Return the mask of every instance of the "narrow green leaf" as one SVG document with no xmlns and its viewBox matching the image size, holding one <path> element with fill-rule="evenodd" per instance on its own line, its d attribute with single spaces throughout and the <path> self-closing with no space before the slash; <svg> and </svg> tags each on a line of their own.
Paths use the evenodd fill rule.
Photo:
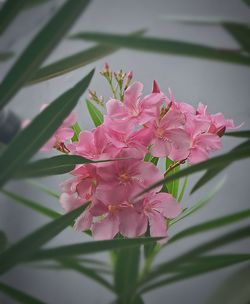
<svg viewBox="0 0 250 304">
<path fill-rule="evenodd" d="M 98 44 L 97 46 L 91 47 L 86 50 L 77 53 L 70 56 L 66 57 L 51 64 L 41 68 L 37 71 L 35 73 L 31 79 L 29 79 L 26 85 L 31 85 L 43 81 L 48 80 L 72 71 L 79 68 L 83 67 L 117 51 L 120 48 L 108 46 L 102 44 Z M 129 35 L 139 36 L 144 34 L 146 30 L 139 30 Z"/>
<path fill-rule="evenodd" d="M 186 237 L 192 236 L 196 234 L 208 231 L 214 229 L 240 221 L 245 219 L 250 218 L 250 209 L 249 209 L 236 213 L 235 213 L 222 217 L 199 224 L 196 225 L 186 229 L 178 233 L 171 238 L 168 243 L 169 244 Z"/>
<path fill-rule="evenodd" d="M 73 222 L 73 220 L 79 216 L 85 209 L 89 205 L 87 204 L 80 207 L 47 224 L 22 239 L 16 243 L 0 254 L 0 274 L 4 273 L 25 260 L 29 260 L 32 255 L 43 245 L 45 244 L 57 235 Z"/>
<path fill-rule="evenodd" d="M 246 5 L 250 6 L 250 0 L 243 0 Z"/>
<path fill-rule="evenodd" d="M 0 36 L 4 32 L 13 20 L 23 8 L 23 1 L 10 0 L 6 0 L 2 6 L 0 12 Z"/>
<path fill-rule="evenodd" d="M 243 131 L 237 131 L 231 132 L 227 132 L 223 135 L 235 137 L 250 138 L 250 130 L 245 130 Z"/>
<path fill-rule="evenodd" d="M 230 165 L 230 163 L 220 165 L 219 163 L 217 166 L 207 170 L 205 173 L 198 181 L 194 186 L 190 192 L 191 194 L 198 190 L 198 189 L 204 185 L 213 178 L 220 173 Z M 250 141 L 246 141 L 235 147 L 231 152 L 236 152 L 241 149 L 244 149 L 248 147 L 250 143 Z"/>
<path fill-rule="evenodd" d="M 244 149 L 239 150 L 235 151 L 232 151 L 216 157 L 210 159 L 191 166 L 187 168 L 183 169 L 178 172 L 163 179 L 150 186 L 136 196 L 139 196 L 161 185 L 166 184 L 181 177 L 182 177 L 193 174 L 197 172 L 199 172 L 209 168 L 213 168 L 219 165 L 228 164 L 229 164 L 237 160 L 239 160 L 250 157 L 250 145 L 249 145 Z"/>
<path fill-rule="evenodd" d="M 76 122 L 72 127 L 72 128 L 74 131 L 74 135 L 71 140 L 73 142 L 74 142 L 78 141 L 79 135 L 81 131 L 80 125 Z"/>
<path fill-rule="evenodd" d="M 2 252 L 7 246 L 8 242 L 6 234 L 2 231 L 0 229 L 0 252 Z"/>
<path fill-rule="evenodd" d="M 93 122 L 96 127 L 97 127 L 102 124 L 104 119 L 103 120 L 103 115 L 100 110 L 96 107 L 95 106 L 91 101 L 87 100 L 86 100 L 88 111 Z"/>
<path fill-rule="evenodd" d="M 139 273 L 140 253 L 140 247 L 131 247 L 133 248 L 121 249 L 117 254 L 117 258 L 115 266 L 115 276 L 114 274 L 115 289 L 121 300 L 125 303 L 130 303 L 132 298 L 134 297 L 135 287 L 137 283 Z"/>
<path fill-rule="evenodd" d="M 29 180 L 28 183 L 45 193 L 46 193 L 55 198 L 58 200 L 60 196 L 59 194 L 55 192 L 50 189 L 49 189 L 42 184 L 39 183 L 33 180 Z"/>
<path fill-rule="evenodd" d="M 186 176 L 184 180 L 182 188 L 180 194 L 178 198 L 178 202 L 181 202 L 183 198 L 185 191 L 188 181 L 188 176 Z"/>
<path fill-rule="evenodd" d="M 240 263 L 245 262 L 250 260 L 250 254 L 236 254 L 234 255 L 224 255 L 212 256 L 202 257 L 195 259 L 193 263 L 184 268 L 182 272 L 178 274 L 149 285 L 142 289 L 141 293 L 145 293 L 157 288 L 186 279 L 199 275 L 208 273 L 208 272 L 217 270 Z"/>
<path fill-rule="evenodd" d="M 239 64 L 250 65 L 250 61 L 249 56 L 246 56 L 235 51 L 228 50 L 210 47 L 193 43 L 177 41 L 176 40 L 155 38 L 151 37 L 131 37 L 127 35 L 109 34 L 105 33 L 93 32 L 83 32 L 75 35 L 71 38 L 93 41 L 116 47 L 121 47 L 139 50 L 144 51 L 156 52 L 165 54 L 169 54 L 194 57 L 214 60 L 218 60 L 226 62 Z"/>
<path fill-rule="evenodd" d="M 174 219 L 169 221 L 169 227 L 186 217 L 197 211 L 202 208 L 209 202 L 213 199 L 218 192 L 223 186 L 225 182 L 225 178 L 224 178 L 212 189 L 206 197 L 200 200 L 192 206 L 184 210 L 178 217 Z"/>
<path fill-rule="evenodd" d="M 109 250 L 119 249 L 131 247 L 140 245 L 145 244 L 156 241 L 163 238 L 159 238 L 141 237 L 143 238 L 125 239 L 121 239 L 107 240 L 101 241 L 89 242 L 58 247 L 39 251 L 32 256 L 32 260 L 38 260 L 55 259 L 72 256 L 87 254 L 91 254 Z"/>
<path fill-rule="evenodd" d="M 32 209 L 37 212 L 47 216 L 52 219 L 56 219 L 62 216 L 61 215 L 61 214 L 51 209 L 45 207 L 38 203 L 26 198 L 16 194 L 3 189 L 0 190 L 4 195 L 5 195 L 13 200 L 18 203 Z"/>
<path fill-rule="evenodd" d="M 0 55 L 0 63 L 2 61 L 6 61 L 13 56 L 13 53 L 9 52 L 3 52 L 5 53 L 1 52 Z"/>
<path fill-rule="evenodd" d="M 93 75 L 94 71 L 92 70 L 84 79 L 79 82 L 71 89 L 60 96 L 42 112 L 25 128 L 20 132 L 6 148 L 0 156 L 0 165 L 1 169 L 0 176 L 0 187 L 5 183 L 27 162 L 52 135 L 56 129 L 60 126 L 63 121 L 69 114 L 76 105 L 79 98 L 87 88 Z"/>
<path fill-rule="evenodd" d="M 0 282 L 0 291 L 5 294 L 9 296 L 11 298 L 19 302 L 19 303 L 28 304 L 46 304 L 30 295 L 12 287 L 6 284 Z"/>
<path fill-rule="evenodd" d="M 23 9 L 26 9 L 31 8 L 35 6 L 43 4 L 51 0 L 24 0 L 23 3 Z"/>
<path fill-rule="evenodd" d="M 5 77 L 0 86 L 0 110 L 4 107 L 17 92 L 35 73 L 42 63 L 57 45 L 64 35 L 82 12 L 86 8 L 90 1 L 91 0 L 81 0 L 77 1 L 73 0 L 68 0 L 63 4 L 59 10 L 35 37 L 23 52 L 17 61 Z M 9 15 L 5 16 L 5 14 L 2 10 L 2 14 L 0 17 L 0 21 L 4 16 L 4 20 L 0 26 L 2 30 L 8 21 Z M 15 2 L 15 7 L 22 5 L 21 1 L 11 0 L 11 7 Z M 12 6 L 10 9 L 12 16 Z M 9 1 L 6 4 L 7 7 Z"/>
<path fill-rule="evenodd" d="M 185 253 L 180 256 L 175 258 L 168 262 L 164 262 L 155 267 L 140 284 L 143 284 L 157 277 L 170 273 L 175 272 L 181 264 L 184 264 L 197 257 L 212 250 L 223 246 L 224 245 L 246 238 L 250 236 L 250 226 L 246 226 L 244 227 L 233 231 L 209 241 L 194 248 Z"/>
<path fill-rule="evenodd" d="M 247 25 L 228 22 L 222 24 L 223 26 L 233 37 L 240 45 L 243 50 L 249 53 L 250 53 L 250 29 L 249 24 Z"/>
</svg>

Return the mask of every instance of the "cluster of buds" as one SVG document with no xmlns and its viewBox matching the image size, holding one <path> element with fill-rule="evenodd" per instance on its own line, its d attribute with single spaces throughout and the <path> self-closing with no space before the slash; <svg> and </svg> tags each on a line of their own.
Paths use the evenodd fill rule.
<svg viewBox="0 0 250 304">
<path fill-rule="evenodd" d="M 89 99 L 95 102 L 101 106 L 104 106 L 104 100 L 102 96 L 98 97 L 96 91 L 92 90 L 89 89 Z"/>
</svg>

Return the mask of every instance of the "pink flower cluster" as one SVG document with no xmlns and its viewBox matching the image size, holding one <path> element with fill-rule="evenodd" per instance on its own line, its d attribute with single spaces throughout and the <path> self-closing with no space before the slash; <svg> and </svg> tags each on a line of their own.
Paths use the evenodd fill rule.
<svg viewBox="0 0 250 304">
<path fill-rule="evenodd" d="M 92 201 L 85 212 L 76 220 L 75 229 L 81 231 L 91 229 L 94 239 L 112 239 L 119 233 L 125 237 L 135 237 L 143 235 L 149 230 L 151 236 L 167 236 L 167 230 L 166 219 L 176 218 L 181 212 L 181 206 L 171 194 L 161 192 L 161 186 L 136 199 L 135 196 L 150 185 L 162 179 L 164 175 L 159 168 L 150 162 L 144 161 L 144 157 L 148 154 L 155 157 L 167 157 L 175 162 L 193 164 L 207 159 L 210 153 L 221 148 L 221 137 L 227 128 L 235 128 L 233 121 L 225 119 L 221 113 L 211 114 L 207 111 L 207 107 L 200 103 L 197 109 L 185 102 L 177 102 L 170 93 L 170 97 L 163 94 L 155 81 L 151 93 L 146 96 L 142 95 L 143 85 L 139 82 L 135 82 L 124 91 L 124 101 L 113 99 L 109 100 L 106 105 L 107 111 L 103 124 L 90 131 L 82 131 L 79 136 L 79 140 L 66 146 L 71 154 L 79 155 L 92 160 L 119 159 L 114 161 L 78 165 L 71 173 L 72 177 L 61 185 L 63 192 L 60 199 L 62 206 L 67 212 L 89 201 Z M 64 143 L 69 139 L 67 131 L 64 138 L 58 137 L 61 133 L 59 129 L 55 138 Z"/>
</svg>

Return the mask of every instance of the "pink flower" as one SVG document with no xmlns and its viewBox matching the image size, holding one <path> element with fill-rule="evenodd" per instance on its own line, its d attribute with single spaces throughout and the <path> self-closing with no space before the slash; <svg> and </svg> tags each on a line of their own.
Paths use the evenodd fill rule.
<svg viewBox="0 0 250 304">
<path fill-rule="evenodd" d="M 117 100 L 111 99 L 107 104 L 107 112 L 110 118 L 115 119 L 121 119 L 130 121 L 130 120 L 141 125 L 145 124 L 147 122 L 152 119 L 154 115 L 156 110 L 156 106 L 157 106 L 163 102 L 163 94 L 158 92 L 154 92 L 142 98 L 141 97 L 143 86 L 141 82 L 136 82 L 127 88 L 124 94 L 124 102 Z"/>
<path fill-rule="evenodd" d="M 166 114 L 161 114 L 153 121 L 148 123 L 146 126 L 151 137 L 150 145 L 152 145 L 151 150 L 150 149 L 152 155 L 158 157 L 170 157 L 173 161 L 186 159 L 189 153 L 190 139 L 188 135 L 183 128 L 185 124 L 185 116 L 181 112 L 174 110 L 169 109 Z"/>
</svg>

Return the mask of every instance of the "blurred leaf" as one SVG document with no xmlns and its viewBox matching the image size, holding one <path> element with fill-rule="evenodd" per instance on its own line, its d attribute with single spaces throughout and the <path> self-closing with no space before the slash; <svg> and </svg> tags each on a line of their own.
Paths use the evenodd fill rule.
<svg viewBox="0 0 250 304">
<path fill-rule="evenodd" d="M 215 304 L 219 303 L 236 304 L 244 304 L 249 303 L 250 297 L 249 280 L 250 282 L 250 268 L 249 266 L 245 266 L 245 267 L 234 273 L 222 283 L 222 285 L 218 287 L 213 295 L 212 293 L 212 297 L 209 297 L 207 304 Z"/>
<path fill-rule="evenodd" d="M 250 138 L 250 130 L 245 130 L 241 131 L 227 132 L 223 135 L 229 136 L 238 137 L 246 138 Z"/>
<path fill-rule="evenodd" d="M 2 61 L 6 61 L 13 56 L 13 53 L 9 52 L 3 52 L 5 53 L 1 52 L 0 55 L 0 63 Z"/>
<path fill-rule="evenodd" d="M 30 304 L 45 304 L 45 303 L 35 298 L 30 295 L 19 290 L 9 286 L 5 284 L 0 282 L 0 291 L 5 294 L 9 296 L 11 298 L 17 301 L 19 302 L 17 303 Z"/>
<path fill-rule="evenodd" d="M 23 7 L 24 9 L 29 8 L 31 8 L 35 6 L 43 4 L 51 0 L 24 0 L 23 3 Z"/>
<path fill-rule="evenodd" d="M 28 235 L 11 246 L 6 250 L 0 254 L 0 275 L 6 272 L 21 262 L 25 260 L 27 261 L 41 246 L 45 244 L 57 235 L 67 227 L 75 219 L 84 211 L 88 204 L 87 204 L 76 209 L 45 225 Z"/>
<path fill-rule="evenodd" d="M 91 47 L 86 50 L 77 53 L 64 58 L 44 67 L 43 67 L 36 71 L 32 78 L 28 80 L 27 85 L 31 85 L 39 82 L 51 79 L 55 77 L 63 75 L 74 70 L 85 66 L 98 60 L 119 50 L 119 48 L 115 47 L 107 46 L 102 44 L 98 44 L 97 46 Z M 139 30 L 129 35 L 133 36 L 139 36 L 144 34 L 146 30 Z"/>
<path fill-rule="evenodd" d="M 192 206 L 185 209 L 179 216 L 174 219 L 169 221 L 169 227 L 186 217 L 197 211 L 202 208 L 209 202 L 213 199 L 218 192 L 223 186 L 225 182 L 225 178 L 224 178 L 210 191 L 206 197 L 200 200 Z"/>
<path fill-rule="evenodd" d="M 117 254 L 117 258 L 115 266 L 115 276 L 114 274 L 115 288 L 116 292 L 119 296 L 123 303 L 131 303 L 131 301 L 135 295 L 135 287 L 137 283 L 139 273 L 140 253 L 140 246 L 119 250 Z"/>
<path fill-rule="evenodd" d="M 57 199 L 59 199 L 60 195 L 59 194 L 55 192 L 50 189 L 49 189 L 42 184 L 38 183 L 37 181 L 29 180 L 28 183 L 45 193 L 46 193 L 53 197 Z"/>
<path fill-rule="evenodd" d="M 180 273 L 159 281 L 150 285 L 149 285 L 142 289 L 142 293 L 148 292 L 151 290 L 182 280 L 199 275 L 209 273 L 207 272 L 218 270 L 222 268 L 234 265 L 240 263 L 245 262 L 250 260 L 250 254 L 233 254 L 231 255 L 223 255 L 213 256 L 201 257 L 194 259 L 194 262 L 187 266 L 189 267 L 184 267 L 183 271 Z M 229 303 L 227 302 L 218 302 L 221 303 Z M 212 302 L 215 303 L 217 302 Z"/>
<path fill-rule="evenodd" d="M 168 244 L 172 243 L 183 238 L 195 235 L 196 234 L 208 231 L 214 229 L 240 221 L 250 217 L 250 209 L 242 211 L 235 213 L 228 215 L 212 220 L 187 228 L 173 236 L 168 242 Z"/>
<path fill-rule="evenodd" d="M 208 252 L 214 249 L 222 247 L 224 245 L 232 243 L 232 242 L 241 240 L 250 236 L 250 226 L 246 226 L 238 229 L 218 237 L 203 244 L 199 245 L 178 257 L 175 258 L 167 262 L 164 262 L 156 266 L 145 278 L 142 282 L 142 284 L 146 283 L 157 277 L 167 274 L 172 273 L 177 271 L 181 264 L 184 264 L 189 262 L 196 257 Z"/>
<path fill-rule="evenodd" d="M 181 177 L 182 177 L 193 174 L 197 172 L 202 171 L 209 168 L 214 168 L 214 167 L 226 164 L 228 165 L 234 161 L 250 157 L 250 145 L 248 142 L 248 145 L 244 148 L 246 149 L 241 149 L 236 151 L 232 151 L 212 158 L 208 160 L 201 162 L 197 164 L 181 170 L 180 171 L 161 180 L 147 188 L 137 195 L 138 196 L 139 196 L 161 185 L 166 184 Z"/>
<path fill-rule="evenodd" d="M 0 252 L 2 252 L 7 247 L 8 241 L 6 235 L 3 231 L 0 230 Z"/>
<path fill-rule="evenodd" d="M 172 194 L 176 199 L 178 195 L 179 185 L 179 179 L 177 179 L 171 182 L 167 185 L 167 192 L 171 194 Z M 180 171 L 180 166 L 178 166 L 174 168 L 166 175 L 169 176 Z M 174 165 L 174 162 L 171 160 L 167 158 L 166 159 L 166 170 L 170 167 Z"/>
<path fill-rule="evenodd" d="M 210 47 L 193 43 L 178 41 L 170 39 L 165 39 L 149 37 L 131 37 L 127 35 L 109 34 L 105 33 L 93 32 L 83 32 L 75 35 L 71 38 L 78 39 L 82 39 L 90 41 L 93 41 L 116 47 L 120 47 L 127 48 L 144 51 L 156 52 L 160 53 L 167 54 L 196 57 L 205 59 L 218 60 L 226 62 L 239 64 L 250 65 L 250 58 L 235 51 L 228 50 Z"/>
<path fill-rule="evenodd" d="M 92 269 L 79 264 L 72 259 L 68 259 L 64 258 L 66 259 L 60 259 L 59 262 L 63 267 L 68 268 L 71 270 L 74 270 L 81 274 L 82 274 L 87 277 L 90 278 L 111 291 L 114 291 L 114 288 L 108 281 L 98 274 Z"/>
<path fill-rule="evenodd" d="M 103 115 L 100 110 L 96 107 L 95 106 L 92 102 L 86 99 L 86 100 L 88 111 L 93 122 L 96 127 L 97 127 L 103 123 Z"/>
<path fill-rule="evenodd" d="M 188 176 L 186 176 L 184 180 L 182 188 L 178 198 L 178 202 L 181 202 L 183 198 L 185 191 L 188 181 Z"/>
<path fill-rule="evenodd" d="M 18 134 L 6 148 L 0 157 L 0 165 L 1 169 L 0 174 L 0 187 L 5 183 L 33 156 L 52 135 L 56 129 L 60 126 L 63 121 L 69 114 L 76 105 L 79 98 L 87 88 L 93 75 L 94 71 L 92 70 L 84 79 L 80 81 L 73 87 L 60 96 L 44 110 L 25 128 Z"/>
<path fill-rule="evenodd" d="M 5 77 L 0 86 L 0 111 L 28 80 L 32 78 L 36 71 L 51 52 L 58 44 L 65 34 L 76 20 L 77 18 L 87 6 L 91 0 L 81 0 L 77 1 L 73 0 L 67 0 L 61 7 L 54 17 L 50 20 L 48 22 L 25 49 L 17 61 Z M 5 16 L 1 26 L 3 31 L 3 25 L 5 25 L 9 15 L 3 12 L 0 16 L 0 21 Z M 12 0 L 11 2 L 15 3 L 15 6 L 21 5 L 21 1 Z M 7 1 L 6 6 L 9 5 Z"/>
<path fill-rule="evenodd" d="M 13 200 L 18 203 L 32 209 L 37 212 L 47 216 L 52 219 L 56 219 L 62 216 L 61 215 L 61 214 L 51 209 L 45 207 L 38 203 L 26 198 L 19 195 L 15 194 L 3 189 L 0 190 L 4 195 L 5 195 Z"/>
<path fill-rule="evenodd" d="M 89 254 L 110 250 L 126 248 L 140 245 L 145 244 L 156 241 L 162 239 L 161 237 L 156 238 L 146 237 L 141 238 L 127 239 L 120 239 L 108 240 L 100 241 L 88 242 L 77 244 L 62 246 L 57 247 L 49 249 L 41 250 L 36 253 L 32 256 L 32 260 L 39 260 L 56 259 L 61 258 L 78 255 Z"/>
<path fill-rule="evenodd" d="M 72 128 L 74 131 L 74 135 L 71 140 L 73 142 L 74 142 L 78 141 L 79 135 L 81 131 L 80 125 L 76 122 L 72 127 Z"/>
<path fill-rule="evenodd" d="M 38 177 L 63 174 L 70 172 L 74 169 L 76 164 L 84 164 L 88 163 L 99 162 L 100 161 L 95 161 L 89 160 L 81 156 L 74 155 L 70 155 L 64 154 L 66 155 L 60 155 L 45 159 L 41 159 L 33 162 L 28 163 L 22 167 L 20 171 L 15 174 L 15 178 L 23 178 Z"/>
<path fill-rule="evenodd" d="M 250 0 L 243 0 L 246 5 L 250 6 Z"/>
<path fill-rule="evenodd" d="M 220 173 L 230 165 L 230 163 L 226 163 L 226 164 L 219 165 L 210 169 L 208 169 L 202 177 L 196 183 L 193 187 L 190 193 L 192 194 L 193 193 L 198 190 L 198 189 L 204 185 L 213 178 Z M 250 141 L 246 141 L 235 147 L 231 152 L 239 151 L 237 150 L 248 148 Z"/>
<path fill-rule="evenodd" d="M 227 23 L 223 23 L 223 26 L 233 37 L 240 45 L 243 50 L 249 53 L 250 53 L 250 28 L 248 23 L 248 25 L 233 23 L 229 23 L 229 22 Z"/>
</svg>

